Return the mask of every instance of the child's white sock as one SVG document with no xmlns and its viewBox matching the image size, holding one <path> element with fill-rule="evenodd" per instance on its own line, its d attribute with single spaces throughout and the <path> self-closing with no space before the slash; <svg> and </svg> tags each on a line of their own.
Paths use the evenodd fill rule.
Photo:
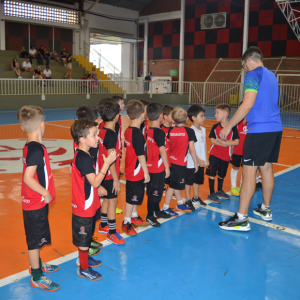
<svg viewBox="0 0 300 300">
<path fill-rule="evenodd" d="M 239 220 L 245 220 L 247 217 L 247 215 L 240 214 L 238 211 L 237 215 Z"/>
<path fill-rule="evenodd" d="M 131 218 L 129 217 L 130 218 L 126 217 L 124 219 L 124 224 L 131 223 Z"/>
<path fill-rule="evenodd" d="M 181 200 L 177 201 L 177 203 L 178 205 L 182 205 L 184 203 L 182 202 L 184 201 Z"/>
<path fill-rule="evenodd" d="M 237 186 L 237 178 L 238 170 L 235 170 L 233 167 L 231 170 L 231 188 L 233 188 Z"/>
<path fill-rule="evenodd" d="M 137 212 L 133 212 L 131 216 L 133 218 L 139 217 L 138 216 Z"/>
<path fill-rule="evenodd" d="M 164 204 L 163 206 L 163 210 L 167 210 L 169 207 L 169 205 Z"/>
</svg>

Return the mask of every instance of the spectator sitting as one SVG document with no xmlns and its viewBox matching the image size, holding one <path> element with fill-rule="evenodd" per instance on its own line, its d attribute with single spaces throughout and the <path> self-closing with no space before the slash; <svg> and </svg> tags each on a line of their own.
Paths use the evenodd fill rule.
<svg viewBox="0 0 300 300">
<path fill-rule="evenodd" d="M 44 75 L 44 79 L 53 79 L 51 71 L 48 65 L 47 64 L 46 68 L 43 73 Z"/>
<path fill-rule="evenodd" d="M 22 64 L 22 71 L 28 72 L 32 72 L 34 71 L 30 62 L 30 59 L 28 58 L 27 57 L 26 62 L 25 60 Z"/>
<path fill-rule="evenodd" d="M 65 76 L 64 75 L 65 80 L 68 75 L 69 75 L 69 79 L 73 79 L 71 78 L 72 74 L 72 56 L 73 55 L 69 54 L 67 60 L 67 68 L 68 70 Z"/>
<path fill-rule="evenodd" d="M 37 52 L 33 45 L 30 47 L 29 54 L 30 62 L 32 65 L 32 59 L 35 58 L 36 58 Z"/>
<path fill-rule="evenodd" d="M 52 55 L 52 59 L 59 62 L 60 63 L 61 63 L 63 62 L 59 59 L 58 54 L 55 48 L 54 51 Z"/>
<path fill-rule="evenodd" d="M 26 51 L 24 45 L 19 52 L 20 52 L 20 57 L 23 58 L 28 58 L 29 57 L 29 53 Z"/>
<path fill-rule="evenodd" d="M 44 46 L 44 57 L 47 58 L 48 64 L 49 66 L 50 62 L 50 59 L 51 53 L 48 51 L 47 50 Z"/>
<path fill-rule="evenodd" d="M 44 65 L 43 64 L 43 59 L 46 59 L 47 60 L 47 64 L 48 66 L 50 62 L 50 58 L 46 56 L 45 55 L 45 51 L 43 46 L 42 44 L 38 50 L 38 54 L 37 58 L 38 60 L 38 64 Z"/>
<path fill-rule="evenodd" d="M 35 71 L 34 69 L 34 73 L 33 78 L 36 79 L 42 79 L 43 78 L 42 75 L 42 71 L 39 65 Z"/>
<path fill-rule="evenodd" d="M 66 47 L 62 48 L 61 55 L 61 59 L 65 66 L 66 66 L 67 61 L 68 53 L 65 48 Z"/>
<path fill-rule="evenodd" d="M 16 58 L 14 58 L 12 63 L 11 66 L 12 71 L 14 71 L 20 80 L 22 77 L 20 76 L 20 72 L 19 65 Z"/>
</svg>

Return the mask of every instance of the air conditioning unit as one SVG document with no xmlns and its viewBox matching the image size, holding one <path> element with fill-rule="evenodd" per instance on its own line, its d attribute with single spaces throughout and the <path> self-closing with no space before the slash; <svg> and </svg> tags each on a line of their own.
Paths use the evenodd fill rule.
<svg viewBox="0 0 300 300">
<path fill-rule="evenodd" d="M 222 12 L 224 13 L 219 13 L 202 15 L 201 18 L 201 30 L 211 29 L 224 28 L 226 27 L 226 12 Z"/>
</svg>

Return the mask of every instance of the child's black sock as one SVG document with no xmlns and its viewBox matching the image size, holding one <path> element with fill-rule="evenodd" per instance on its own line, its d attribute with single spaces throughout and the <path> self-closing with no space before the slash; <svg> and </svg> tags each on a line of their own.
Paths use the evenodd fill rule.
<svg viewBox="0 0 300 300">
<path fill-rule="evenodd" d="M 223 181 L 225 180 L 218 177 L 218 192 L 222 190 L 223 186 Z"/>
<path fill-rule="evenodd" d="M 107 224 L 107 214 L 101 213 L 101 227 L 104 228 Z"/>
<path fill-rule="evenodd" d="M 209 185 L 210 191 L 210 195 L 216 192 L 214 190 L 214 186 L 215 180 L 210 178 L 209 178 Z"/>
<path fill-rule="evenodd" d="M 149 217 L 153 217 L 154 215 L 154 202 L 150 199 L 148 198 L 147 206 L 148 210 L 148 215 Z"/>
<path fill-rule="evenodd" d="M 116 222 L 115 218 L 114 220 L 110 220 L 109 218 L 108 222 L 109 230 L 109 234 L 115 234 L 116 232 Z"/>
</svg>

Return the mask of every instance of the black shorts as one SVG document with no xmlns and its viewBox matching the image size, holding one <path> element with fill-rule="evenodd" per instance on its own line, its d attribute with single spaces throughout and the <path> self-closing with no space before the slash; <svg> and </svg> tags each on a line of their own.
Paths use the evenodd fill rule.
<svg viewBox="0 0 300 300">
<path fill-rule="evenodd" d="M 196 174 L 195 172 L 195 168 L 189 169 L 187 169 L 187 173 L 185 183 L 186 181 L 186 185 L 191 185 L 195 184 L 193 183 L 201 185 L 204 183 L 204 167 L 200 167 L 200 165 Z"/>
<path fill-rule="evenodd" d="M 93 234 L 93 230 L 95 227 L 94 223 L 95 217 L 80 217 L 76 215 L 72 214 L 72 223 L 73 243 L 74 245 L 80 247 L 90 247 L 92 239 Z"/>
<path fill-rule="evenodd" d="M 226 175 L 229 163 L 229 161 L 225 161 L 213 155 L 210 155 L 209 160 L 209 164 L 207 168 L 206 169 L 206 175 L 208 175 L 212 177 L 214 177 L 218 174 L 219 177 L 223 179 Z"/>
<path fill-rule="evenodd" d="M 170 176 L 164 179 L 164 183 L 168 185 L 170 184 Z"/>
<path fill-rule="evenodd" d="M 278 160 L 282 136 L 282 132 L 269 132 L 267 133 L 248 133 L 245 140 L 243 154 L 243 164 L 253 166 L 264 166 L 266 162 L 271 163 L 276 163 Z"/>
<path fill-rule="evenodd" d="M 109 180 L 103 180 L 101 184 L 107 191 L 107 196 L 102 196 L 101 198 L 109 199 L 113 199 L 117 198 L 117 194 L 112 192 L 113 186 L 113 179 Z"/>
<path fill-rule="evenodd" d="M 243 157 L 242 155 L 232 154 L 232 156 L 230 162 L 232 165 L 238 168 L 243 165 Z"/>
<path fill-rule="evenodd" d="M 135 205 L 141 205 L 143 202 L 145 190 L 145 186 L 144 179 L 143 180 L 137 181 L 131 181 L 127 180 L 126 183 L 126 201 L 128 204 Z"/>
<path fill-rule="evenodd" d="M 147 189 L 148 201 L 151 201 L 155 203 L 160 203 L 164 190 L 164 183 L 165 175 L 165 171 L 164 171 L 160 173 L 150 173 L 150 180 L 147 184 Z"/>
<path fill-rule="evenodd" d="M 182 166 L 173 164 L 171 164 L 170 173 L 170 182 L 169 187 L 176 190 L 184 190 L 185 188 L 185 182 L 187 171 L 187 170 L 186 166 Z"/>
<path fill-rule="evenodd" d="M 50 229 L 48 219 L 48 213 L 49 207 L 47 203 L 43 208 L 36 210 L 27 211 L 23 210 L 24 228 L 25 226 L 26 241 L 28 246 L 28 250 L 32 250 L 39 249 L 45 245 L 51 244 L 51 240 Z"/>
</svg>

